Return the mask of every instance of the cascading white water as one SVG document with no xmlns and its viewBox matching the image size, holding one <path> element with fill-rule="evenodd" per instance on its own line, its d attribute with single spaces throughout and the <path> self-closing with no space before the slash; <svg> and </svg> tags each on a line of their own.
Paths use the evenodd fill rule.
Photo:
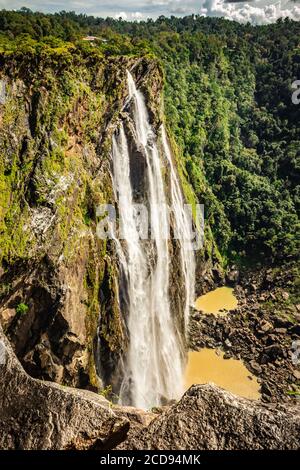
<svg viewBox="0 0 300 470">
<path fill-rule="evenodd" d="M 150 125 L 143 94 L 138 90 L 130 73 L 128 73 L 129 98 L 134 106 L 134 122 L 138 145 L 142 148 L 146 162 L 148 187 L 146 196 L 150 212 L 152 241 L 141 240 L 137 227 L 132 186 L 130 176 L 130 158 L 127 139 L 122 125 L 113 139 L 112 153 L 113 157 L 113 182 L 119 209 L 120 224 L 122 228 L 123 243 L 117 242 L 117 250 L 123 275 L 126 279 L 127 297 L 129 301 L 128 310 L 129 349 L 126 361 L 126 374 L 120 392 L 120 399 L 125 404 L 130 390 L 130 402 L 135 406 L 147 409 L 161 403 L 163 397 L 167 399 L 178 398 L 183 390 L 183 378 L 184 356 L 181 349 L 182 343 L 176 330 L 173 315 L 171 315 L 169 298 L 170 268 L 169 243 L 167 234 L 168 220 L 168 212 L 161 167 L 161 163 L 155 135 Z M 163 139 L 166 156 L 170 163 L 171 173 L 172 198 L 174 203 L 175 224 L 179 236 L 186 236 L 187 230 L 184 226 L 186 222 L 183 211 L 183 200 L 165 135 Z M 186 294 L 185 316 L 188 317 L 188 309 L 192 290 L 191 286 L 192 278 L 189 274 L 188 269 L 194 270 L 194 266 L 182 240 L 181 245 L 182 268 L 185 282 Z"/>
<path fill-rule="evenodd" d="M 161 129 L 163 149 L 169 163 L 170 167 L 171 192 L 172 208 L 174 213 L 176 236 L 180 241 L 181 266 L 184 277 L 185 293 L 184 320 L 185 318 L 185 329 L 187 332 L 190 306 L 194 304 L 195 292 L 195 260 L 194 251 L 192 246 L 193 236 L 191 222 L 185 209 L 185 204 L 179 182 L 174 166 L 171 153 L 164 126 L 162 125 Z"/>
</svg>

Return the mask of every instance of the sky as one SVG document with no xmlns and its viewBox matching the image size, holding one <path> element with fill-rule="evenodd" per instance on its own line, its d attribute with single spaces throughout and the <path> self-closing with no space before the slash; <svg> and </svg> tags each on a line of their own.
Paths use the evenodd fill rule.
<svg viewBox="0 0 300 470">
<path fill-rule="evenodd" d="M 293 19 L 300 20 L 300 0 L 246 0 L 242 1 L 232 0 L 51 0 L 47 1 L 37 0 L 0 0 L 0 9 L 18 9 L 25 6 L 34 11 L 50 12 L 51 13 L 63 10 L 103 17 L 121 17 L 128 20 L 140 20 L 150 18 L 155 18 L 161 15 L 170 16 L 183 16 L 195 13 L 205 16 L 214 16 L 227 18 L 242 22 L 250 22 L 256 24 L 261 24 L 274 22 L 280 17 L 288 16 Z"/>
</svg>

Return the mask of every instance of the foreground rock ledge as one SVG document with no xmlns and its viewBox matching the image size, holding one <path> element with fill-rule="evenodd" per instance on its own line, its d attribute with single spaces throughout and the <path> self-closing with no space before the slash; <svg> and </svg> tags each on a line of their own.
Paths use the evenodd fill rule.
<svg viewBox="0 0 300 470">
<path fill-rule="evenodd" d="M 27 375 L 14 354 L 8 341 L 0 328 L 0 449 L 86 449 L 103 450 L 115 448 L 120 449 L 159 449 L 163 450 L 190 449 L 298 449 L 300 442 L 300 420 L 299 407 L 294 407 L 266 405 L 239 398 L 217 387 L 210 385 L 199 385 L 191 387 L 179 402 L 158 415 L 127 407 L 114 407 L 112 412 L 109 402 L 95 393 L 61 386 L 53 383 L 36 380 Z"/>
<path fill-rule="evenodd" d="M 178 403 L 171 407 L 158 418 L 151 422 L 149 426 L 132 434 L 127 441 L 120 445 L 118 449 L 146 449 L 177 450 L 184 449 L 215 450 L 254 449 L 298 449 L 300 444 L 300 416 L 298 407 L 277 406 L 265 405 L 261 403 L 239 398 L 213 385 L 197 385 L 190 388 Z"/>
<path fill-rule="evenodd" d="M 125 417 L 115 415 L 110 409 L 108 401 L 94 393 L 61 386 L 53 383 L 39 381 L 28 376 L 22 368 L 0 328 L 0 449 L 93 449 L 98 450 L 112 448 L 125 439 L 129 428 L 129 422 Z"/>
</svg>

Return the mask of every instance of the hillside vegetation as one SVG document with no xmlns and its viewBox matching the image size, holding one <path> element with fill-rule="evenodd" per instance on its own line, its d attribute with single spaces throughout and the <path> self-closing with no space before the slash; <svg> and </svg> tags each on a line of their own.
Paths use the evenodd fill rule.
<svg viewBox="0 0 300 470">
<path fill-rule="evenodd" d="M 53 15 L 34 13 L 22 8 L 19 12 L 0 11 L 0 60 L 17 55 L 55 57 L 58 63 L 72 57 L 94 55 L 98 57 L 142 55 L 156 56 L 161 62 L 165 77 L 165 115 L 167 124 L 176 141 L 181 160 L 200 202 L 205 204 L 206 220 L 212 231 L 224 261 L 246 262 L 279 260 L 288 257 L 296 257 L 299 252 L 299 216 L 300 194 L 299 177 L 300 159 L 299 106 L 292 103 L 292 83 L 300 77 L 300 23 L 285 19 L 273 25 L 254 27 L 216 18 L 187 17 L 183 18 L 160 18 L 139 23 L 97 18 L 63 12 Z M 82 40 L 88 34 L 98 37 L 93 43 Z"/>
</svg>

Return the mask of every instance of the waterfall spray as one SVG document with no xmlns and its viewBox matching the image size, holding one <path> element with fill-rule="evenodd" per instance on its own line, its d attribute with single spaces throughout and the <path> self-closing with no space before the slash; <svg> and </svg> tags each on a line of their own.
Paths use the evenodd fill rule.
<svg viewBox="0 0 300 470">
<path fill-rule="evenodd" d="M 123 241 L 116 244 L 122 276 L 126 281 L 123 287 L 127 289 L 128 311 L 129 350 L 125 361 L 126 372 L 120 391 L 120 399 L 123 404 L 128 403 L 145 409 L 161 404 L 163 399 L 179 398 L 183 391 L 183 379 L 184 357 L 181 340 L 175 325 L 174 316 L 170 309 L 169 289 L 170 281 L 170 264 L 169 243 L 166 230 L 168 223 L 168 214 L 160 154 L 158 149 L 156 136 L 151 127 L 143 94 L 138 90 L 130 73 L 128 72 L 129 99 L 132 104 L 135 130 L 138 143 L 142 150 L 146 162 L 147 184 L 146 197 L 150 213 L 152 239 L 147 241 L 140 238 L 137 228 L 132 185 L 130 177 L 130 156 L 126 134 L 122 123 L 113 138 L 112 152 L 113 160 L 113 183 L 119 210 L 120 224 L 123 230 Z M 188 235 L 183 208 L 184 203 L 165 134 L 163 131 L 163 148 L 170 166 L 171 188 L 176 229 L 180 237 Z M 193 254 L 184 247 L 184 240 L 179 240 L 181 248 L 181 263 L 186 292 L 184 312 L 187 322 L 189 305 L 191 301 L 193 277 L 188 271 L 194 269 Z"/>
</svg>

